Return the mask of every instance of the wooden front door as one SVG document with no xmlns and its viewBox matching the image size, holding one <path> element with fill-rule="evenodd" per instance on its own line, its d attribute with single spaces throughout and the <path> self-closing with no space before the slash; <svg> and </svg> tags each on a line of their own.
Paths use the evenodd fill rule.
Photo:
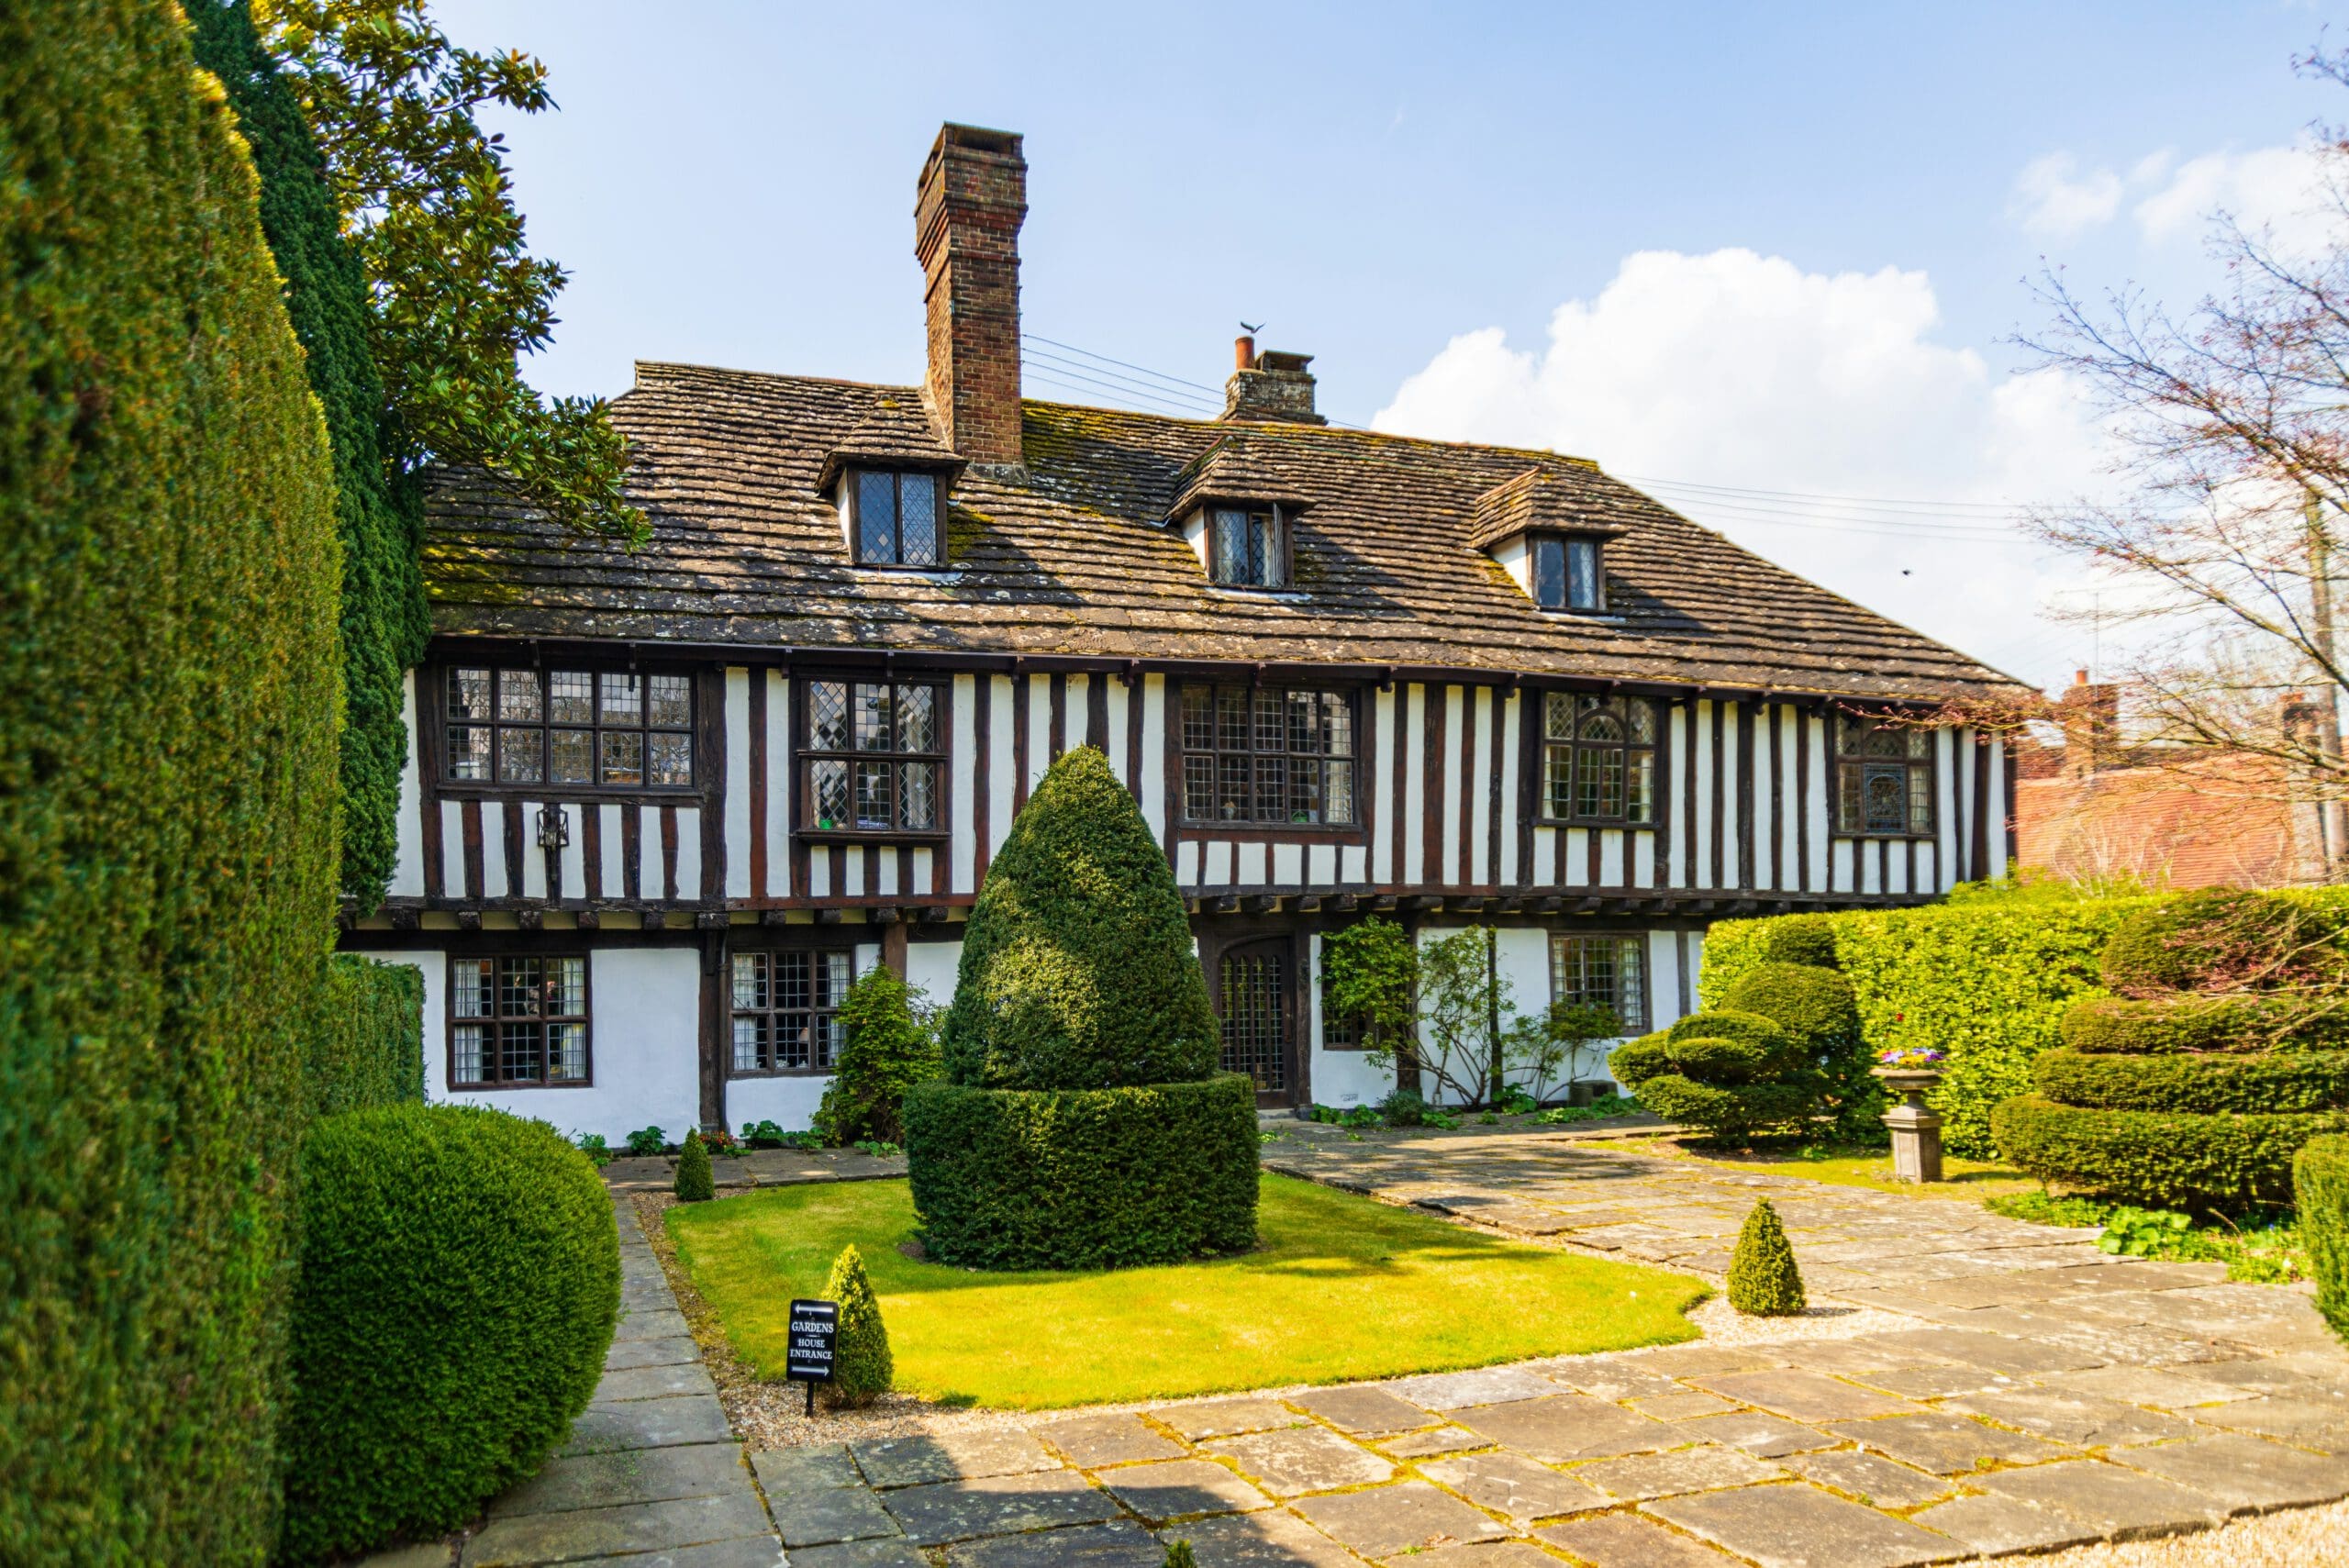
<svg viewBox="0 0 2349 1568">
<path fill-rule="evenodd" d="M 1222 949 L 1217 957 L 1211 990 L 1221 1029 L 1223 1070 L 1247 1074 L 1255 1083 L 1260 1108 L 1296 1106 L 1302 1086 L 1297 1068 L 1295 942 L 1286 937 L 1240 942 Z"/>
</svg>

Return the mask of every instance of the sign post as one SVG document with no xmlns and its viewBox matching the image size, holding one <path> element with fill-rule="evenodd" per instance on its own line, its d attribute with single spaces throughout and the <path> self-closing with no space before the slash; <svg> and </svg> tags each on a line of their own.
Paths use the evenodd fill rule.
<svg viewBox="0 0 2349 1568">
<path fill-rule="evenodd" d="M 839 1311 L 838 1304 L 828 1300 L 795 1299 L 790 1303 L 787 1338 L 786 1377 L 807 1384 L 807 1414 L 813 1418 L 816 1384 L 833 1381 Z"/>
</svg>

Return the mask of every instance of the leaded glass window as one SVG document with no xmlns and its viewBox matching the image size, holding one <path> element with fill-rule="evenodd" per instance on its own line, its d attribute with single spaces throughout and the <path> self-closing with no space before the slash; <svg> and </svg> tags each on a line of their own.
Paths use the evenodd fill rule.
<svg viewBox="0 0 2349 1568">
<path fill-rule="evenodd" d="M 1620 1036 L 1642 1034 L 1648 1029 L 1643 940 L 1638 936 L 1553 934 L 1551 944 L 1552 997 L 1553 1004 L 1604 1006 L 1615 1013 Z"/>
<path fill-rule="evenodd" d="M 1531 545 L 1532 594 L 1536 603 L 1545 608 L 1596 611 L 1605 608 L 1600 542 L 1596 539 L 1538 535 Z"/>
<path fill-rule="evenodd" d="M 869 565 L 936 566 L 943 559 L 939 476 L 929 473 L 860 470 L 852 472 L 857 562 Z"/>
<path fill-rule="evenodd" d="M 1935 830 L 1934 770 L 1932 732 L 1920 725 L 1868 717 L 1839 715 L 1836 720 L 1837 832 L 1848 836 L 1927 836 Z"/>
<path fill-rule="evenodd" d="M 736 952 L 731 961 L 732 1076 L 788 1073 L 830 1072 L 843 1039 L 838 1011 L 853 975 L 852 956 L 847 950 Z"/>
<path fill-rule="evenodd" d="M 506 955 L 482 958 L 451 958 L 449 967 L 449 1082 L 452 1087 L 542 1086 L 588 1083 L 590 1078 L 587 961 L 584 955 Z"/>
<path fill-rule="evenodd" d="M 1356 747 L 1352 698 L 1344 692 L 1299 688 L 1186 685 L 1180 698 L 1186 817 L 1188 821 L 1352 827 L 1355 824 L 1354 775 Z"/>
<path fill-rule="evenodd" d="M 667 673 L 459 667 L 445 672 L 446 715 L 444 777 L 448 782 L 580 789 L 690 790 L 694 784 L 694 699 L 691 675 Z"/>
<path fill-rule="evenodd" d="M 1286 584 L 1287 559 L 1279 508 L 1213 507 L 1209 518 L 1209 560 L 1212 580 L 1219 584 L 1247 587 L 1278 588 Z"/>
<path fill-rule="evenodd" d="M 942 771 L 946 762 L 942 687 L 921 683 L 818 680 L 807 683 L 802 759 L 807 827 L 821 831 L 932 833 L 945 828 Z"/>
<path fill-rule="evenodd" d="M 1636 825 L 1653 820 L 1654 770 L 1657 717 L 1653 705 L 1642 698 L 1551 691 L 1544 697 L 1543 812 L 1551 819 Z"/>
</svg>

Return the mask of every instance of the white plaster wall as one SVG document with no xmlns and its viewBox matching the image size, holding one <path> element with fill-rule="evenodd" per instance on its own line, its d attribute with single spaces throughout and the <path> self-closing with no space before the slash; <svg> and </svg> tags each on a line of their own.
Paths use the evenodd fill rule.
<svg viewBox="0 0 2349 1568">
<path fill-rule="evenodd" d="M 417 672 L 411 669 L 403 675 L 402 720 L 406 740 L 406 758 L 401 771 L 395 821 L 395 862 L 387 893 L 395 897 L 421 897 L 424 892 L 421 823 L 421 752 L 417 711 Z"/>
<path fill-rule="evenodd" d="M 959 971 L 962 942 L 909 942 L 907 951 L 907 979 L 910 986 L 923 994 L 929 1005 L 943 1008 L 952 1002 Z"/>
<path fill-rule="evenodd" d="M 1394 1087 L 1392 1073 L 1373 1066 L 1360 1051 L 1346 1050 L 1330 1051 L 1322 1047 L 1321 984 L 1323 937 L 1318 932 L 1309 938 L 1311 970 L 1305 993 L 1308 1001 L 1309 1084 L 1314 1103 L 1341 1107 L 1375 1104 Z"/>
</svg>

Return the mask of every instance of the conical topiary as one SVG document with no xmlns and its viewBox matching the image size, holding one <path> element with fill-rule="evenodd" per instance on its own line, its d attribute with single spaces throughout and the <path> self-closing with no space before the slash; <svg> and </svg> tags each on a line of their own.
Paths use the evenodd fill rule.
<svg viewBox="0 0 2349 1568">
<path fill-rule="evenodd" d="M 674 1195 L 681 1202 L 694 1203 L 711 1200 L 715 1195 L 714 1180 L 710 1157 L 698 1131 L 689 1131 L 683 1146 L 674 1184 Z"/>
<path fill-rule="evenodd" d="M 1742 1314 L 1760 1316 L 1790 1316 L 1801 1314 L 1806 1306 L 1806 1293 L 1794 1253 L 1773 1207 L 1766 1199 L 1758 1201 L 1742 1227 L 1728 1275 L 1728 1296 L 1732 1307 Z"/>
<path fill-rule="evenodd" d="M 1099 750 L 1078 747 L 1054 762 L 1021 812 L 991 864 L 965 929 L 957 988 L 942 1037 L 947 1075 L 955 1084 L 990 1088 L 1068 1090 L 1194 1082 L 1210 1077 L 1219 1062 L 1219 1036 L 1178 888 L 1163 849 Z"/>
<path fill-rule="evenodd" d="M 834 1404 L 865 1406 L 893 1386 L 894 1364 L 886 1329 L 858 1249 L 852 1243 L 843 1248 L 833 1263 L 824 1295 L 838 1305 L 838 1332 L 835 1345 L 834 1375 L 829 1393 Z"/>
<path fill-rule="evenodd" d="M 1187 1540 L 1179 1540 L 1168 1545 L 1164 1558 L 1163 1568 L 1197 1568 L 1197 1561 L 1191 1546 Z"/>
</svg>

